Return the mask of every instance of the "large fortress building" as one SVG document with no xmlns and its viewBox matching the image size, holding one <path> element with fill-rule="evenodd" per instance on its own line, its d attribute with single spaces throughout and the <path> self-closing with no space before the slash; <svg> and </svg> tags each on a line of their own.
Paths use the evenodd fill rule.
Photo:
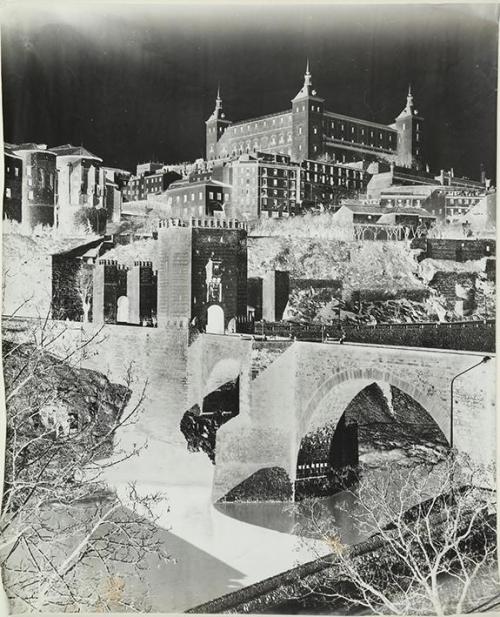
<svg viewBox="0 0 500 617">
<path fill-rule="evenodd" d="M 215 109 L 206 123 L 206 160 L 227 160 L 243 154 L 262 151 L 290 156 L 293 161 L 299 162 L 308 159 L 328 158 L 338 162 L 369 161 L 383 160 L 404 167 L 420 169 L 423 165 L 422 118 L 415 109 L 411 88 L 408 92 L 406 105 L 393 124 L 389 125 L 358 119 L 325 110 L 325 100 L 318 95 L 312 84 L 312 77 L 307 63 L 303 86 L 291 102 L 291 108 L 285 111 L 238 122 L 229 121 L 223 112 L 220 91 L 217 92 Z"/>
</svg>

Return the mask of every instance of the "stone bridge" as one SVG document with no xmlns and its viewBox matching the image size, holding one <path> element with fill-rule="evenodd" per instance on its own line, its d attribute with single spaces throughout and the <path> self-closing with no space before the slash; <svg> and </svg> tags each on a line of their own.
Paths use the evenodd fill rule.
<svg viewBox="0 0 500 617">
<path fill-rule="evenodd" d="M 257 471 L 270 467 L 283 469 L 293 485 L 296 478 L 297 458 L 302 438 L 309 432 L 326 424 L 337 422 L 352 399 L 363 389 L 374 382 L 395 386 L 415 399 L 427 412 L 448 440 L 451 428 L 451 383 L 454 376 L 482 361 L 484 353 L 358 344 L 326 344 L 305 342 L 259 341 L 232 336 L 201 335 L 190 346 L 188 353 L 188 399 L 190 404 L 201 403 L 204 396 L 229 380 L 240 376 L 240 406 L 238 415 L 219 428 L 217 438 L 213 500 L 217 501 Z M 495 408 L 495 361 L 493 357 L 454 381 L 454 415 L 453 424 L 454 446 L 457 450 L 466 453 L 479 465 L 495 462 L 496 433 Z"/>
<path fill-rule="evenodd" d="M 216 460 L 212 499 L 216 502 L 259 470 L 279 467 L 286 473 L 292 485 L 295 481 L 299 448 L 304 436 L 319 427 L 337 422 L 352 399 L 372 382 L 395 386 L 415 399 L 428 413 L 446 437 L 450 436 L 451 419 L 450 384 L 456 375 L 480 362 L 485 354 L 474 352 L 385 346 L 350 343 L 339 344 L 280 340 L 258 341 L 250 337 L 203 334 L 190 343 L 187 328 L 182 325 L 168 328 L 139 328 L 128 326 L 107 325 L 102 328 L 74 322 L 50 322 L 51 352 L 64 356 L 72 349 L 72 359 L 76 365 L 105 372 L 111 380 L 124 383 L 128 365 L 132 365 L 138 385 L 148 382 L 144 404 L 144 424 L 152 431 L 168 438 L 169 442 L 185 452 L 187 445 L 179 427 L 185 411 L 222 385 L 239 376 L 239 414 L 220 427 L 217 433 Z M 480 464 L 495 463 L 496 443 L 495 399 L 495 361 L 493 357 L 454 381 L 454 446 Z M 12 320 L 11 329 L 4 322 L 3 337 L 17 341 L 30 340 L 33 324 L 28 320 Z"/>
</svg>

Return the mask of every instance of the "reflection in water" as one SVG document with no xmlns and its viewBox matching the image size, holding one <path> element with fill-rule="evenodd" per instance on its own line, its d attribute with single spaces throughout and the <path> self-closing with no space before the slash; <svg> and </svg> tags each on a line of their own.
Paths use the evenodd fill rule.
<svg viewBox="0 0 500 617">
<path fill-rule="evenodd" d="M 270 529 L 284 533 L 298 533 L 303 534 L 307 523 L 304 513 L 297 504 L 278 502 L 227 502 L 215 504 L 216 509 L 226 515 L 246 523 Z M 355 508 L 356 498 L 352 492 L 343 491 L 332 496 L 318 498 L 341 530 L 344 543 L 349 544 L 355 544 L 365 539 L 356 527 L 354 519 L 349 513 Z"/>
<path fill-rule="evenodd" d="M 407 480 L 407 475 L 404 470 L 400 473 L 394 473 L 394 465 L 399 464 L 389 455 L 386 461 L 380 456 L 380 466 L 376 468 L 366 468 L 360 473 L 359 484 L 348 489 L 327 497 L 320 497 L 316 499 L 324 514 L 330 518 L 333 525 L 338 531 L 343 544 L 353 545 L 366 540 L 369 534 L 360 527 L 359 521 L 363 521 L 363 510 L 357 496 L 366 486 L 383 486 L 388 499 L 399 495 Z M 309 536 L 307 515 L 298 504 L 279 502 L 227 502 L 214 504 L 217 510 L 226 515 L 243 522 L 281 532 Z M 412 482 L 420 485 L 421 490 L 412 490 L 410 499 L 405 505 L 408 509 L 417 504 L 416 495 L 420 495 L 418 501 L 422 501 L 440 493 L 442 482 L 442 463 L 433 464 L 417 463 L 406 459 L 398 463 L 406 466 L 408 473 L 412 475 Z"/>
</svg>

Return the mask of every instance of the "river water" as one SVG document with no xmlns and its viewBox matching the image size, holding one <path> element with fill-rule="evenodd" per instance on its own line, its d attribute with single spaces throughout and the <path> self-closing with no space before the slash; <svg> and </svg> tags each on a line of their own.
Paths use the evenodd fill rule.
<svg viewBox="0 0 500 617">
<path fill-rule="evenodd" d="M 133 444 L 140 446 L 142 440 L 148 444 L 138 455 L 106 471 L 107 484 L 127 503 L 127 484 L 135 481 L 138 493 L 146 495 L 160 490 L 166 493 L 166 503 L 156 511 L 159 532 L 172 558 L 171 562 L 152 565 L 147 572 L 149 609 L 160 612 L 179 612 L 277 574 L 330 552 L 327 543 L 308 531 L 305 513 L 287 503 L 212 503 L 212 488 L 214 468 L 205 453 L 188 452 L 181 432 L 161 431 L 149 424 L 139 423 L 121 436 L 121 446 L 128 448 Z M 320 505 L 332 520 L 344 544 L 356 544 L 367 537 L 354 522 L 357 505 L 356 489 L 319 500 Z M 365 455 L 369 462 L 361 480 L 368 485 L 391 477 L 395 462 L 407 460 L 408 469 L 416 465 L 402 452 L 389 452 Z M 399 483 L 406 477 L 404 473 L 392 479 L 393 491 L 397 492 Z M 430 470 L 423 468 L 422 475 L 427 476 Z"/>
</svg>

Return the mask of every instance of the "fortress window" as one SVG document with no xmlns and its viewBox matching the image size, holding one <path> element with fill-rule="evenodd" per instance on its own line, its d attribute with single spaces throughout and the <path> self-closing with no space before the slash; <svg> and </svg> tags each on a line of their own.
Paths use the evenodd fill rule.
<svg viewBox="0 0 500 617">
<path fill-rule="evenodd" d="M 185 203 L 187 202 L 187 194 L 184 194 L 183 197 L 184 204 Z"/>
<path fill-rule="evenodd" d="M 32 173 L 32 167 L 31 165 L 27 165 L 26 168 L 27 172 L 27 176 L 30 177 Z"/>
<path fill-rule="evenodd" d="M 191 201 L 194 201 L 195 197 L 194 192 L 192 192 L 191 195 Z"/>
<path fill-rule="evenodd" d="M 33 185 L 32 178 L 28 178 L 28 186 L 32 186 Z"/>
<path fill-rule="evenodd" d="M 317 134 L 318 133 L 317 128 L 318 127 L 314 127 L 313 130 L 314 134 Z"/>
<path fill-rule="evenodd" d="M 33 200 L 34 196 L 34 194 L 32 190 L 31 189 L 28 193 L 28 198 L 29 200 Z"/>
<path fill-rule="evenodd" d="M 217 198 L 219 201 L 222 197 L 222 194 L 223 193 L 219 192 L 217 194 Z"/>
<path fill-rule="evenodd" d="M 213 192 L 209 192 L 209 199 L 213 200 L 214 198 L 214 194 Z"/>
<path fill-rule="evenodd" d="M 10 188 L 6 188 L 5 193 L 6 198 L 10 198 L 11 196 L 11 190 Z"/>
<path fill-rule="evenodd" d="M 17 166 L 14 171 L 15 171 L 15 176 L 18 177 L 19 175 L 19 169 Z"/>
</svg>

